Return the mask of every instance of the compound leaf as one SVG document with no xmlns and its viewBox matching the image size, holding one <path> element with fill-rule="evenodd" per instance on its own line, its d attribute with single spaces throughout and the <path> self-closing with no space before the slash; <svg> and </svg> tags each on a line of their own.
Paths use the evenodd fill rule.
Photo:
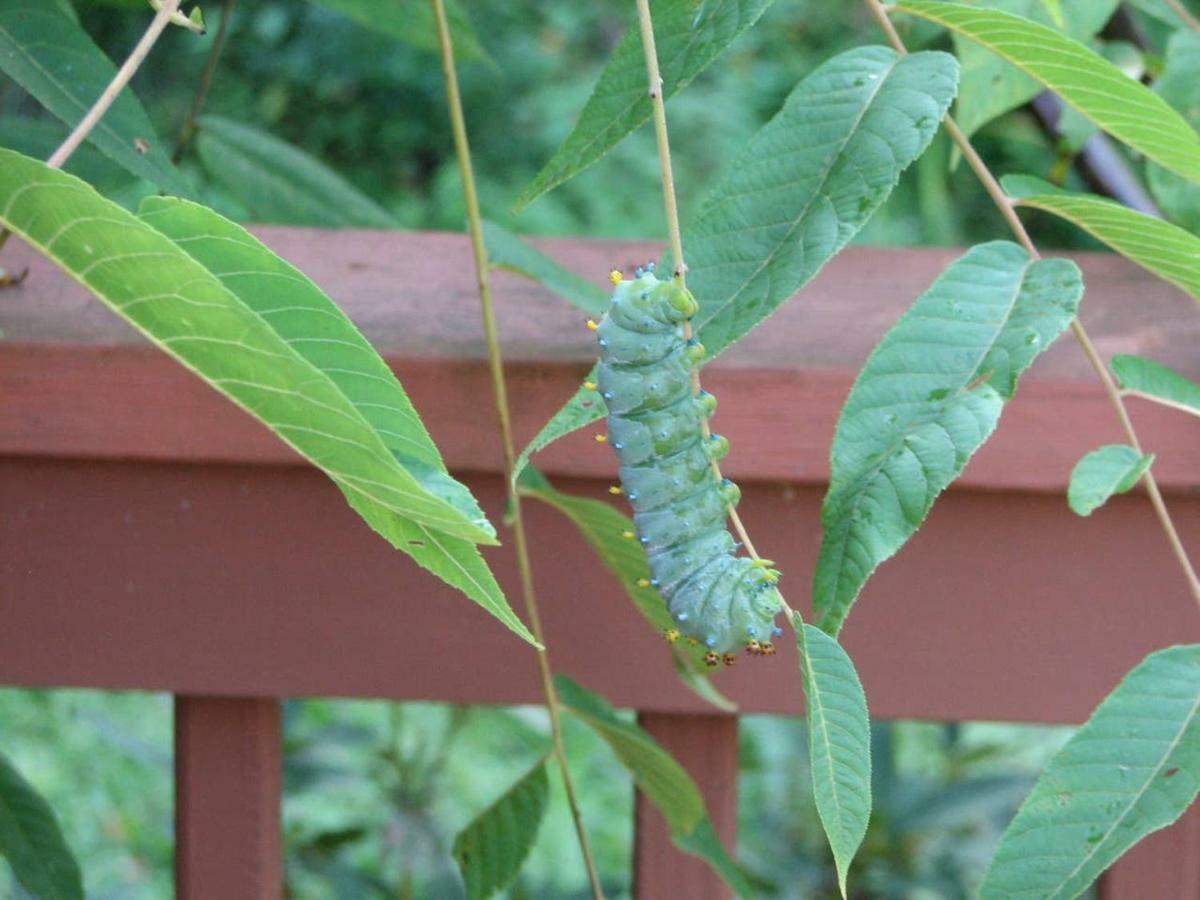
<svg viewBox="0 0 1200 900">
<path fill-rule="evenodd" d="M 1196 798 L 1200 776 L 1200 645 L 1175 646 L 1152 654 L 1133 669 L 1049 763 L 1004 835 L 980 891 L 983 899 L 1021 897 L 1055 900 L 1076 897 L 1123 853 L 1148 834 L 1174 822 Z"/>
<path fill-rule="evenodd" d="M 831 480 L 822 511 L 823 540 L 814 577 L 814 606 L 822 630 L 835 635 L 873 570 L 902 546 L 924 520 L 937 496 L 959 475 L 969 459 L 992 433 L 1021 373 L 1059 335 L 1075 315 L 1083 288 L 1078 267 L 1066 260 L 1034 260 L 1014 243 L 999 241 L 976 246 L 952 264 L 884 337 L 861 370 L 840 416 L 831 451 Z"/>
<path fill-rule="evenodd" d="M 954 96 L 958 65 L 949 54 L 929 52 L 901 56 L 884 47 L 861 47 L 833 57 L 798 84 L 777 115 L 763 127 L 734 162 L 684 237 L 689 286 L 701 304 L 694 324 L 710 358 L 735 343 L 809 281 L 852 238 L 888 196 L 902 173 L 928 146 Z M 541 431 L 519 459 L 517 471 L 536 450 L 604 415 L 592 391 L 581 388 Z"/>
<path fill-rule="evenodd" d="M 1200 32 L 1180 28 L 1168 42 L 1163 74 L 1154 85 L 1155 91 L 1172 107 L 1179 112 L 1193 128 L 1200 129 Z M 1200 234 L 1200 183 L 1189 181 L 1152 162 L 1146 166 L 1147 183 L 1158 205 L 1173 221 L 1195 234 Z M 1168 14 L 1174 16 L 1175 12 L 1168 10 Z"/>
</svg>

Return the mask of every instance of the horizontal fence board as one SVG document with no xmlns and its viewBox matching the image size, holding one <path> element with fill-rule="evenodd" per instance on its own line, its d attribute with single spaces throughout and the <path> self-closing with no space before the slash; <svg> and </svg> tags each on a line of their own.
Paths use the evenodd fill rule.
<svg viewBox="0 0 1200 900">
<path fill-rule="evenodd" d="M 484 703 L 534 703 L 541 698 L 533 652 L 473 604 L 419 569 L 364 527 L 323 475 L 300 468 L 9 459 L 0 464 L 0 592 L 6 611 L 0 634 L 0 683 L 168 690 L 176 693 L 257 696 L 330 695 Z M 1087 520 L 1070 514 L 1062 497 L 958 491 L 943 497 L 923 531 L 869 583 L 844 632 L 877 717 L 1080 722 L 1123 673 L 1154 648 L 1200 639 L 1192 603 L 1143 496 L 1122 496 Z M 529 501 L 526 516 L 550 651 L 555 667 L 621 704 L 653 712 L 710 712 L 673 677 L 665 644 L 642 620 L 578 534 L 554 510 Z M 803 611 L 818 545 L 820 489 L 783 483 L 748 483 L 741 509 L 762 553 L 780 563 L 789 600 Z M 802 709 L 794 648 L 786 639 L 776 657 L 744 661 L 718 675 L 718 684 L 748 712 L 795 713 Z M 496 521 L 502 508 L 502 482 L 497 476 L 471 476 L 467 481 Z M 1186 543 L 1200 544 L 1200 500 L 1178 498 L 1174 506 Z M 518 598 L 512 552 L 506 547 L 486 551 L 511 599 Z M 560 487 L 604 498 L 603 481 L 562 480 Z"/>
<path fill-rule="evenodd" d="M 294 453 L 199 380 L 156 351 L 55 268 L 15 241 L 9 246 L 14 270 L 28 264 L 32 273 L 21 286 L 4 291 L 0 316 L 0 455 L 301 464 Z M 724 467 L 733 478 L 819 484 L 828 478 L 828 449 L 837 415 L 858 369 L 880 335 L 956 254 L 944 249 L 849 248 L 771 321 L 705 370 L 705 383 L 722 401 L 716 425 L 735 445 Z M 431 233 L 336 232 L 265 227 L 260 236 L 326 287 L 378 347 L 401 377 L 453 470 L 499 471 L 500 458 L 468 246 L 462 236 Z M 1001 490 L 1061 491 L 1078 456 L 1101 444 L 1123 440 L 1114 415 L 1078 347 L 1065 338 L 1035 363 L 995 437 L 966 470 L 960 486 Z M 522 278 L 500 273 L 495 287 L 518 440 L 527 440 L 574 390 L 595 354 L 580 312 Z M 1104 254 L 1079 254 L 1089 286 L 1083 315 L 1102 353 L 1143 352 L 1200 378 L 1200 317 L 1192 300 L 1120 259 Z M 1156 475 L 1167 491 L 1193 490 L 1200 481 L 1200 422 L 1136 400 L 1130 402 L 1146 445 L 1157 452 Z M 562 261 L 600 281 L 611 266 L 652 258 L 658 250 L 646 243 L 557 240 L 539 242 Z M 586 447 L 587 434 L 572 436 L 536 458 L 550 475 L 610 478 L 615 466 L 606 448 Z"/>
</svg>

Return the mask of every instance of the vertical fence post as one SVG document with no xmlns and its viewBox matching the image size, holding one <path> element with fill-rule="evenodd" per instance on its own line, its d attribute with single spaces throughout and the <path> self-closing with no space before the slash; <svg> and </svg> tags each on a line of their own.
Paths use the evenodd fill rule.
<svg viewBox="0 0 1200 900">
<path fill-rule="evenodd" d="M 638 723 L 682 764 L 697 783 L 704 797 L 715 831 L 732 854 L 736 848 L 737 821 L 738 727 L 736 716 L 715 714 L 693 715 L 657 713 L 639 713 Z M 673 845 L 665 820 L 639 793 L 637 797 L 634 858 L 634 896 L 641 898 L 685 897 L 689 900 L 727 900 L 733 895 L 704 863 L 694 857 L 684 855 Z"/>
<path fill-rule="evenodd" d="M 273 699 L 176 696 L 175 701 L 175 871 L 177 900 L 280 900 L 283 891 L 280 811 L 282 766 L 280 703 Z"/>
<path fill-rule="evenodd" d="M 1169 828 L 1153 833 L 1118 860 L 1102 878 L 1100 894 L 1103 900 L 1194 900 L 1200 896 L 1200 805 L 1194 804 L 1178 822 Z"/>
</svg>

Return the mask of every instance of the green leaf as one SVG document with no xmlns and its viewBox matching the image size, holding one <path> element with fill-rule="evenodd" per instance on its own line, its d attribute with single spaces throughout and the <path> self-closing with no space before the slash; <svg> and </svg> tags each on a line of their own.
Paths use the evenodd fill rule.
<svg viewBox="0 0 1200 900">
<path fill-rule="evenodd" d="M 430 3 L 425 0 L 389 0 L 385 3 L 378 0 L 309 0 L 314 4 L 344 15 L 361 25 L 386 35 L 418 49 L 437 52 L 439 47 L 436 25 Z M 454 0 L 445 0 L 446 13 L 454 43 L 455 55 L 464 60 L 485 60 L 489 58 L 468 18 Z"/>
<path fill-rule="evenodd" d="M 704 205 L 695 226 L 685 230 L 684 245 L 689 268 L 688 285 L 701 304 L 695 323 L 710 360 L 750 331 L 817 274 L 821 267 L 848 243 L 888 196 L 902 173 L 928 146 L 953 98 L 958 64 L 945 53 L 917 53 L 902 57 L 884 47 L 863 47 L 835 56 L 799 83 L 776 116 L 751 140 Z M 538 434 L 519 459 L 517 471 L 536 450 L 604 415 L 604 409 L 591 392 L 581 388 Z"/>
<path fill-rule="evenodd" d="M 1095 52 L 1047 27 L 1007 13 L 933 0 L 901 0 L 893 8 L 933 21 L 979 43 L 1023 70 L 1109 133 L 1179 175 L 1200 182 L 1200 136 L 1158 96 L 1126 75 Z"/>
<path fill-rule="evenodd" d="M 512 883 L 534 844 L 546 809 L 549 787 L 544 759 L 493 804 L 474 819 L 456 836 L 452 851 L 461 871 L 468 900 L 485 900 Z"/>
<path fill-rule="evenodd" d="M 1114 201 L 1092 195 L 1069 193 L 1038 179 L 1026 176 L 1010 176 L 1002 179 L 1003 188 L 1021 206 L 1047 211 L 1080 227 L 1127 258 L 1161 278 L 1177 286 L 1200 302 L 1200 238 L 1161 219 L 1134 211 Z"/>
<path fill-rule="evenodd" d="M 494 542 L 494 531 L 482 522 L 472 522 L 458 507 L 436 495 L 398 461 L 371 426 L 326 373 L 316 368 L 263 319 L 224 287 L 219 280 L 163 234 L 104 198 L 78 179 L 8 150 L 0 150 L 0 221 L 82 283 L 153 342 L 273 429 L 283 440 L 345 486 L 376 499 L 401 514 L 467 540 Z"/>
<path fill-rule="evenodd" d="M 672 834 L 673 841 L 680 849 L 704 859 L 727 884 L 742 897 L 753 897 L 757 893 L 723 847 L 712 828 L 699 790 L 687 772 L 646 732 L 635 724 L 622 720 L 604 698 L 562 675 L 556 675 L 555 682 L 562 706 L 591 727 L 610 747 L 646 797 L 663 815 Z"/>
<path fill-rule="evenodd" d="M 1174 822 L 1195 799 L 1200 779 L 1200 645 L 1176 646 L 1150 655 L 1127 675 L 1068 743 L 1053 757 L 1003 837 L 981 889 L 981 898 L 1071 898 L 1080 894 L 1100 873 L 1144 836 Z"/>
<path fill-rule="evenodd" d="M 1079 516 L 1088 516 L 1095 510 L 1106 503 L 1111 496 L 1131 490 L 1150 467 L 1154 459 L 1154 454 L 1141 454 L 1131 446 L 1116 444 L 1104 446 L 1085 455 L 1076 465 L 1071 474 L 1068 490 L 1068 505 Z"/>
<path fill-rule="evenodd" d="M 604 313 L 608 304 L 608 293 L 562 265 L 494 222 L 484 220 L 483 231 L 489 261 L 492 266 L 514 272 L 539 283 L 585 312 L 598 317 Z"/>
<path fill-rule="evenodd" d="M 364 418 L 393 457 L 427 492 L 453 506 L 464 518 L 490 530 L 483 513 L 469 492 L 447 474 L 444 462 L 402 386 L 385 363 L 347 317 L 313 282 L 240 227 L 197 203 L 151 197 L 143 203 L 140 218 L 180 246 L 317 371 L 325 374 L 349 404 Z M 469 596 L 524 639 L 535 641 L 508 604 L 496 580 L 471 541 L 439 533 L 424 523 L 413 521 L 376 499 L 340 483 L 348 502 L 378 534 L 430 571 Z"/>
<path fill-rule="evenodd" d="M 1172 36 L 1167 47 L 1164 71 L 1154 87 L 1157 93 L 1194 128 L 1200 129 L 1200 32 L 1181 29 Z M 1159 165 L 1150 162 L 1146 170 L 1148 186 L 1161 209 L 1176 223 L 1196 234 L 1200 234 L 1200 184 L 1189 182 Z"/>
<path fill-rule="evenodd" d="M 44 0 L 0 0 L 0 69 L 42 104 L 46 109 L 72 127 L 76 126 L 116 75 L 116 69 L 80 26 Z M 192 193 L 186 181 L 169 160 L 167 152 L 136 96 L 126 87 L 87 139 L 117 164 L 173 193 L 184 195 Z"/>
<path fill-rule="evenodd" d="M 834 856 L 842 897 L 846 896 L 846 877 L 850 864 L 866 833 L 871 810 L 871 789 L 870 726 L 865 694 L 850 657 L 836 640 L 814 626 L 805 624 L 797 613 L 793 617 L 805 694 L 811 768 L 816 806 Z"/>
<path fill-rule="evenodd" d="M 1039 93 L 1041 88 L 1037 81 L 982 46 L 956 32 L 953 45 L 962 67 L 958 101 L 955 112 L 956 120 L 964 132 L 970 135 L 983 125 L 1004 113 L 1023 105 Z M 1044 0 L 985 0 L 987 8 L 1010 13 L 1041 23 L 1077 40 L 1084 41 L 1094 36 L 1112 15 L 1118 4 L 1118 0 L 1057 0 L 1051 4 Z M 1059 7 L 1057 18 L 1050 6 Z"/>
<path fill-rule="evenodd" d="M 992 433 L 1020 375 L 1074 318 L 1083 289 L 1079 268 L 1067 260 L 1033 260 L 1014 243 L 998 241 L 974 247 L 952 264 L 899 320 L 873 351 L 854 384 L 839 419 L 831 451 L 831 481 L 822 511 L 823 541 L 814 576 L 814 606 L 822 629 L 835 636 L 873 569 L 899 549 L 922 523 L 937 497 L 961 472 L 969 459 Z"/>
<path fill-rule="evenodd" d="M 0 146 L 11 149 L 33 158 L 48 158 L 68 136 L 70 130 L 58 121 L 50 118 L 15 115 L 0 116 Z M 79 177 L 100 189 L 122 183 L 130 183 L 135 179 L 122 167 L 115 163 L 94 147 L 86 143 L 75 151 L 63 166 L 64 170 Z"/>
<path fill-rule="evenodd" d="M 638 542 L 625 539 L 622 533 L 635 530 L 632 520 L 607 503 L 559 492 L 534 468 L 526 468 L 517 482 L 521 495 L 534 498 L 560 511 L 575 525 L 606 567 L 617 579 L 638 610 L 659 634 L 676 629 L 661 593 L 648 585 L 651 575 L 645 551 Z M 677 642 L 671 648 L 678 672 L 687 686 L 722 709 L 733 711 L 737 707 L 717 691 L 706 676 L 703 659 L 706 648 Z"/>
<path fill-rule="evenodd" d="M 651 118 L 652 111 L 647 89 L 647 75 L 639 28 L 634 25 L 627 30 L 601 75 L 570 134 L 560 148 L 518 198 L 513 209 L 519 211 L 550 190 L 592 165 L 634 130 Z M 773 0 L 661 0 L 653 6 L 653 25 L 664 99 L 670 98 L 703 71 L 739 36 L 756 22 Z"/>
<path fill-rule="evenodd" d="M 351 227 L 394 228 L 398 223 L 389 213 L 322 162 L 295 147 L 256 128 L 214 116 L 204 116 L 200 118 L 196 147 L 206 171 L 238 198 L 255 220 L 260 222 L 335 228 Z"/>
<path fill-rule="evenodd" d="M 84 896 L 80 870 L 65 840 L 53 811 L 48 804 L 21 775 L 4 755 L 0 752 L 0 858 L 7 859 L 17 880 L 24 889 L 39 900 L 81 900 Z"/>
<path fill-rule="evenodd" d="M 1195 415 L 1200 415 L 1200 385 L 1159 363 L 1135 355 L 1117 355 L 1111 359 L 1112 367 L 1123 390 Z"/>
</svg>

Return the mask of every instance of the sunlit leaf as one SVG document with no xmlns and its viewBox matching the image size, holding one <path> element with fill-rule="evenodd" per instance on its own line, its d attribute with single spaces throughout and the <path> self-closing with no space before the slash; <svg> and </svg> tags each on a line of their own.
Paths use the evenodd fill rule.
<svg viewBox="0 0 1200 900">
<path fill-rule="evenodd" d="M 1119 355 L 1112 358 L 1111 363 L 1120 385 L 1124 390 L 1195 415 L 1200 415 L 1200 385 L 1167 367 L 1148 359 L 1132 355 Z"/>
<path fill-rule="evenodd" d="M 5 756 L 0 752 L 0 859 L 6 859 L 20 885 L 38 900 L 81 900 L 84 896 L 80 870 L 65 840 L 53 811 L 43 798 L 21 775 Z"/>
<path fill-rule="evenodd" d="M 871 740 L 869 716 L 863 688 L 849 656 L 836 640 L 814 626 L 806 624 L 793 612 L 793 618 L 806 701 L 806 716 L 814 795 L 819 815 L 833 853 L 842 895 L 847 896 L 846 881 L 849 866 L 865 835 L 871 810 Z"/>
<path fill-rule="evenodd" d="M 1193 128 L 1200 129 L 1200 32 L 1180 28 L 1168 42 L 1163 74 L 1154 85 L 1155 91 L 1182 116 Z M 1154 163 L 1149 163 L 1146 170 L 1148 186 L 1160 208 L 1176 223 L 1195 234 L 1200 234 L 1200 184 L 1185 179 Z"/>
<path fill-rule="evenodd" d="M 1193 181 L 1200 181 L 1200 136 L 1158 96 L 1088 48 L 1046 26 L 1004 12 L 933 0 L 901 0 L 893 8 L 933 21 L 979 43 L 1023 70 L 1116 138 L 1178 174 Z"/>
<path fill-rule="evenodd" d="M 1104 504 L 1111 496 L 1131 490 L 1153 463 L 1154 454 L 1141 454 L 1131 446 L 1116 444 L 1099 448 L 1083 456 L 1072 471 L 1068 489 L 1068 505 L 1079 516 L 1087 516 Z"/>
<path fill-rule="evenodd" d="M 938 495 L 954 480 L 996 427 L 1005 402 L 1012 397 L 1019 376 L 1054 340 L 1075 316 L 1083 287 L 1078 267 L 1066 260 L 1034 260 L 1017 244 L 997 241 L 974 247 L 952 264 L 885 335 L 860 372 L 840 416 L 831 451 L 831 480 L 822 511 L 823 540 L 814 577 L 814 607 L 822 629 L 835 636 L 871 572 L 904 544 L 924 520 Z"/>
<path fill-rule="evenodd" d="M 1195 799 L 1200 782 L 1200 645 L 1186 645 L 1155 652 L 1134 668 L 1050 762 L 1003 837 L 981 889 L 981 898 L 1074 898 L 1084 891 L 1107 867 L 1144 836 L 1175 821 Z"/>
<path fill-rule="evenodd" d="M 77 23 L 45 0 L 0 0 L 0 69 L 34 97 L 53 114 L 72 127 L 78 124 L 116 75 L 116 68 Z M 189 195 L 190 187 L 170 161 L 166 151 L 136 96 L 127 87 L 92 131 L 87 139 L 117 164 L 175 194 Z"/>
<path fill-rule="evenodd" d="M 468 900 L 485 900 L 506 887 L 515 879 L 535 842 L 545 813 L 549 789 L 545 759 L 508 790 L 492 805 L 475 818 L 455 837 L 453 854 L 462 875 Z"/>
<path fill-rule="evenodd" d="M 471 494 L 448 475 L 440 454 L 399 382 L 383 360 L 339 308 L 314 283 L 239 226 L 204 207 L 185 201 L 151 198 L 144 202 L 139 218 L 167 236 L 218 279 L 226 289 L 265 322 L 305 360 L 326 376 L 369 424 L 398 463 L 430 493 L 455 507 L 467 519 L 485 528 L 486 519 Z M 379 534 L 422 566 L 458 588 L 527 640 L 531 639 L 527 630 L 509 607 L 497 582 L 471 541 L 440 533 L 426 524 L 412 520 L 382 502 L 342 484 L 347 500 Z"/>
<path fill-rule="evenodd" d="M 1036 178 L 1017 176 L 1002 179 L 1003 186 L 1019 205 L 1050 212 L 1080 227 L 1124 256 L 1161 278 L 1177 286 L 1200 302 L 1200 238 L 1161 219 L 1134 211 L 1114 201 L 1092 195 L 1068 193 Z"/>
<path fill-rule="evenodd" d="M 597 161 L 651 116 L 646 67 L 639 29 L 635 22 L 615 49 L 569 137 L 515 202 L 518 210 Z M 712 63 L 742 33 L 755 23 L 773 0 L 661 0 L 652 7 L 655 41 L 664 98 L 670 98 Z"/>
<path fill-rule="evenodd" d="M 688 285 L 701 304 L 694 324 L 710 358 L 734 344 L 810 280 L 832 256 L 845 247 L 889 195 L 904 170 L 927 148 L 954 96 L 958 64 L 945 53 L 917 53 L 902 57 L 884 47 L 862 47 L 833 57 L 800 82 L 775 117 L 751 139 L 701 209 L 696 222 L 684 232 L 684 250 L 689 268 Z M 581 388 L 522 452 L 516 471 L 540 448 L 604 415 L 592 391 Z"/>
<path fill-rule="evenodd" d="M 955 117 L 960 127 L 969 135 L 988 122 L 1002 114 L 1025 104 L 1043 90 L 1037 81 L 984 47 L 959 34 L 954 34 L 954 47 L 962 67 L 959 94 Z M 1076 40 L 1085 41 L 1097 33 L 1112 15 L 1118 4 L 1117 0 L 991 0 L 972 4 L 1011 13 L 1053 28 Z"/>
<path fill-rule="evenodd" d="M 204 116 L 200 118 L 196 148 L 207 172 L 236 196 L 255 221 L 261 222 L 335 228 L 349 227 L 394 228 L 398 223 L 389 213 L 322 162 L 293 146 L 255 127 L 212 116 Z"/>
</svg>

